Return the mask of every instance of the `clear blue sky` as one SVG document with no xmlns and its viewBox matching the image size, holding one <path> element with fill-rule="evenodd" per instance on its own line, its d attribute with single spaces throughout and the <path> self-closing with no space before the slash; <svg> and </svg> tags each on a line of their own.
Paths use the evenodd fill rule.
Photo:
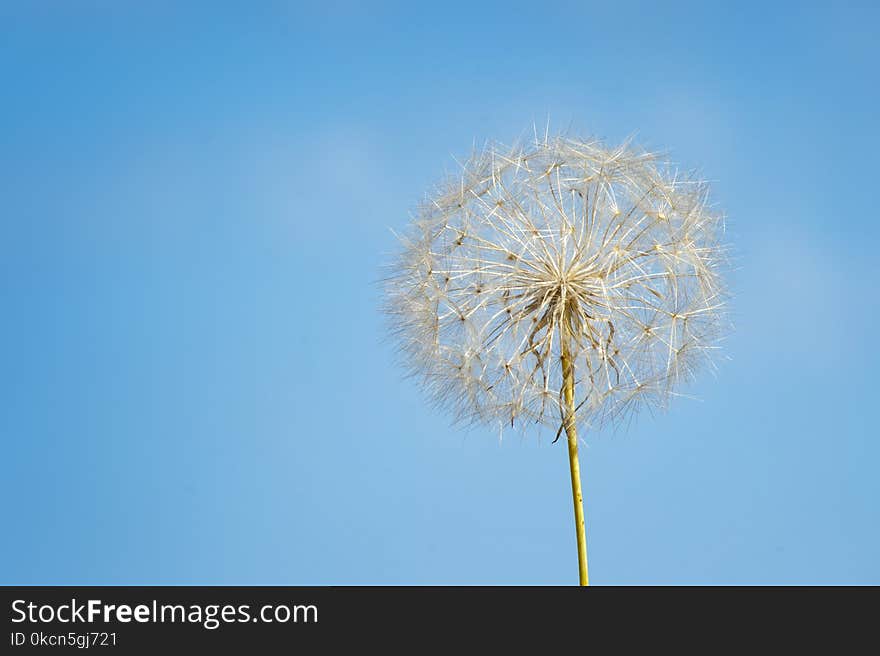
<svg viewBox="0 0 880 656">
<path fill-rule="evenodd" d="M 551 126 L 617 141 L 631 134 L 713 179 L 716 201 L 726 209 L 737 269 L 731 279 L 736 329 L 717 377 L 707 374 L 695 385 L 700 401 L 680 400 L 667 415 L 644 416 L 626 431 L 588 435 L 582 453 L 592 582 L 599 583 L 880 583 L 877 245 L 878 9 L 762 2 L 710 9 L 707 3 L 438 3 L 368 11 L 346 2 L 309 3 L 191 3 L 5 2 L 0 10 L 0 301 L 0 433 L 2 440 L 0 583 L 46 584 L 574 583 L 577 572 L 565 444 L 455 429 L 402 376 L 384 334 L 376 281 L 396 244 L 388 228 L 401 229 L 424 192 L 478 141 L 514 139 L 550 117 Z"/>
</svg>

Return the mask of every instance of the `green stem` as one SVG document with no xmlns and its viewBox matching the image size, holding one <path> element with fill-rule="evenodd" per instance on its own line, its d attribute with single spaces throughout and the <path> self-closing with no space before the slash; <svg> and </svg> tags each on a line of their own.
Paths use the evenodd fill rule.
<svg viewBox="0 0 880 656">
<path fill-rule="evenodd" d="M 589 585 L 586 544 L 585 523 L 578 454 L 578 442 L 575 418 L 574 391 L 574 365 L 572 361 L 567 335 L 562 340 L 562 355 L 563 393 L 565 405 L 565 430 L 567 435 L 572 494 L 574 507 L 577 542 L 579 571 L 579 582 L 581 586 Z"/>
</svg>

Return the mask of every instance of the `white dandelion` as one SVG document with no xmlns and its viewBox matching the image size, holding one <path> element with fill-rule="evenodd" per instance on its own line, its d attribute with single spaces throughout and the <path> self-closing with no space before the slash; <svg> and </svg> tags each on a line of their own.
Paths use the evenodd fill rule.
<svg viewBox="0 0 880 656">
<path fill-rule="evenodd" d="M 470 157 L 457 178 L 446 181 L 419 209 L 386 285 L 386 306 L 406 364 L 436 404 L 450 409 L 461 421 L 519 427 L 539 424 L 567 434 L 575 509 L 581 584 L 588 582 L 584 525 L 577 451 L 577 431 L 620 421 L 641 406 L 663 407 L 703 365 L 710 364 L 725 325 L 725 292 L 720 275 L 724 259 L 723 218 L 710 204 L 706 182 L 679 172 L 658 156 L 626 144 L 613 149 L 596 140 L 583 141 L 561 136 L 511 148 L 493 145 Z"/>
</svg>

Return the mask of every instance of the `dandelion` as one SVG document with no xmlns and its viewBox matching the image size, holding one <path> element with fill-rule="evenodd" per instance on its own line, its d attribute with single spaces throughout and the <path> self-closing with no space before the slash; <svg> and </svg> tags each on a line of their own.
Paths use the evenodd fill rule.
<svg viewBox="0 0 880 656">
<path fill-rule="evenodd" d="M 707 183 L 678 171 L 661 158 L 627 143 L 611 149 L 599 141 L 547 136 L 522 147 L 491 145 L 469 158 L 456 178 L 445 182 L 420 206 L 387 281 L 386 307 L 406 365 L 437 405 L 451 410 L 459 421 L 517 428 L 539 424 L 567 437 L 577 540 L 580 584 L 588 585 L 585 529 L 578 455 L 578 432 L 618 423 L 642 407 L 663 407 L 703 365 L 710 365 L 724 326 L 724 289 L 721 277 L 723 218 L 710 206 Z"/>
</svg>

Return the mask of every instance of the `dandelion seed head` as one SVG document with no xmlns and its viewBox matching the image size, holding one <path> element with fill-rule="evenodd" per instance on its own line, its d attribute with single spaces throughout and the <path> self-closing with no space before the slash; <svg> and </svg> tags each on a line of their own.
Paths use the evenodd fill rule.
<svg viewBox="0 0 880 656">
<path fill-rule="evenodd" d="M 460 175 L 442 184 L 418 209 L 386 283 L 386 309 L 406 364 L 436 404 L 451 409 L 460 421 L 521 426 L 534 423 L 557 427 L 565 414 L 561 391 L 563 342 L 567 345 L 574 370 L 575 422 L 592 427 L 619 420 L 643 406 L 665 407 L 678 388 L 710 362 L 725 329 L 723 218 L 710 204 L 707 183 L 682 173 L 656 155 L 625 144 L 611 149 L 599 141 L 546 136 L 526 146 L 490 145 L 463 163 Z"/>
</svg>

